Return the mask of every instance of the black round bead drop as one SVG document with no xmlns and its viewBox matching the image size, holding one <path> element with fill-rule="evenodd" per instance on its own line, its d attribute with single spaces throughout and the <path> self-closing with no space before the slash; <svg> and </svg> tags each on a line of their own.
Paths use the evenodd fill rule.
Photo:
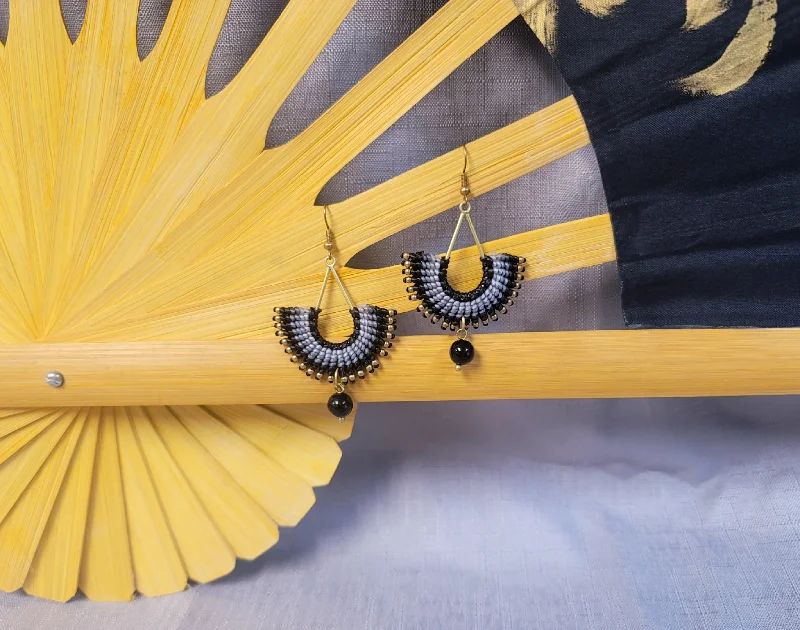
<svg viewBox="0 0 800 630">
<path fill-rule="evenodd" d="M 328 410 L 336 417 L 342 420 L 348 416 L 353 411 L 354 405 L 352 398 L 346 392 L 337 392 L 330 397 L 327 404 Z"/>
<path fill-rule="evenodd" d="M 450 352 L 450 359 L 458 366 L 462 366 L 470 363 L 474 358 L 475 353 L 473 344 L 465 339 L 458 339 L 451 345 Z"/>
</svg>

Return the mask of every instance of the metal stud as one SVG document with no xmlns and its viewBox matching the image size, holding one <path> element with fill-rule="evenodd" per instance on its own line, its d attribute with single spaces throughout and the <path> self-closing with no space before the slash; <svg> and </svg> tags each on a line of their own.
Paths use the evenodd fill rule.
<svg viewBox="0 0 800 630">
<path fill-rule="evenodd" d="M 46 374 L 45 381 L 48 385 L 54 388 L 59 388 L 63 386 L 65 380 L 63 374 L 57 371 L 51 371 Z"/>
</svg>

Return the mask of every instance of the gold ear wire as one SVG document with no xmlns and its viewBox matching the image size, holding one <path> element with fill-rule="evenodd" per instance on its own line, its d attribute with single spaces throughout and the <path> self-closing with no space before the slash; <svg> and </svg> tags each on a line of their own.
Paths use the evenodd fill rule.
<svg viewBox="0 0 800 630">
<path fill-rule="evenodd" d="M 326 270 L 315 309 L 320 309 L 329 277 L 332 275 L 339 286 L 347 304 L 352 309 L 355 307 L 338 273 L 335 268 L 336 260 L 332 255 L 332 232 L 327 218 L 329 209 L 328 205 L 323 205 L 323 217 L 326 229 L 326 240 L 324 244 L 327 255 L 324 262 L 326 266 Z"/>
<path fill-rule="evenodd" d="M 326 239 L 324 245 L 325 250 L 327 251 L 330 258 L 330 253 L 332 249 L 332 232 L 330 226 L 328 222 L 327 216 L 329 208 L 327 204 L 323 206 L 323 218 L 325 223 L 326 231 Z"/>
<path fill-rule="evenodd" d="M 462 146 L 464 158 L 464 162 L 461 177 L 461 194 L 466 202 L 471 191 L 469 185 L 467 175 L 468 156 L 467 151 L 466 144 L 463 144 Z"/>
<path fill-rule="evenodd" d="M 469 185 L 467 174 L 468 156 L 466 144 L 462 145 L 464 161 L 461 177 L 461 192 L 463 199 L 459 206 L 460 214 L 444 259 L 449 260 L 462 225 L 465 220 L 469 228 L 478 251 L 481 258 L 485 258 L 485 253 L 473 223 L 470 216 L 471 208 L 468 198 L 471 191 Z"/>
</svg>

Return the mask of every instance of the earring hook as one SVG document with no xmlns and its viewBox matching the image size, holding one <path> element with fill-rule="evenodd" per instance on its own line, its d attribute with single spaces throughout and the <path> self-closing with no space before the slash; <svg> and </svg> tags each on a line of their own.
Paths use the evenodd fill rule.
<svg viewBox="0 0 800 630">
<path fill-rule="evenodd" d="M 332 255 L 332 231 L 328 222 L 328 214 L 329 208 L 327 204 L 323 206 L 323 217 L 326 229 L 326 240 L 324 244 L 324 248 L 328 253 L 325 259 L 326 270 L 316 306 L 316 309 L 320 309 L 329 277 L 332 275 L 338 284 L 347 303 L 351 310 L 355 307 L 335 267 L 336 259 Z"/>
<path fill-rule="evenodd" d="M 463 144 L 462 146 L 464 161 L 461 177 L 461 193 L 465 201 L 467 201 L 470 191 L 467 174 L 468 156 L 466 144 Z"/>
<path fill-rule="evenodd" d="M 465 220 L 469 228 L 478 251 L 481 258 L 485 258 L 485 252 L 483 248 L 474 225 L 470 216 L 471 208 L 469 201 L 470 189 L 467 175 L 468 157 L 466 144 L 462 144 L 462 148 L 464 157 L 464 163 L 461 175 L 461 192 L 463 200 L 459 205 L 460 214 L 444 259 L 449 260 L 462 225 Z"/>
<path fill-rule="evenodd" d="M 332 258 L 331 254 L 332 246 L 332 231 L 328 222 L 328 212 L 329 208 L 327 204 L 323 206 L 323 218 L 325 223 L 326 231 L 326 239 L 324 245 L 325 250 L 328 252 L 328 256 L 326 262 Z"/>
</svg>

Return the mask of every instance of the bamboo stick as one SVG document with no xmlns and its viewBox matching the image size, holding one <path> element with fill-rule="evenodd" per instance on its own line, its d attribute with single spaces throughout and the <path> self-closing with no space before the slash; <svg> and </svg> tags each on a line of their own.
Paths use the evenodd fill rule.
<svg viewBox="0 0 800 630">
<path fill-rule="evenodd" d="M 394 352 L 368 384 L 352 388 L 359 401 L 474 399 L 690 396 L 723 396 L 800 393 L 800 330 L 792 329 L 688 329 L 497 334 L 478 336 L 475 341 L 479 359 L 462 373 L 456 373 L 448 357 L 449 335 L 407 337 L 399 340 Z M 331 394 L 328 387 L 301 376 L 275 340 L 0 346 L 0 377 L 7 386 L 0 391 L 0 404 L 29 406 L 94 405 L 280 404 L 322 402 Z M 66 374 L 67 384 L 57 391 L 42 384 L 42 373 L 55 364 Z"/>
</svg>

